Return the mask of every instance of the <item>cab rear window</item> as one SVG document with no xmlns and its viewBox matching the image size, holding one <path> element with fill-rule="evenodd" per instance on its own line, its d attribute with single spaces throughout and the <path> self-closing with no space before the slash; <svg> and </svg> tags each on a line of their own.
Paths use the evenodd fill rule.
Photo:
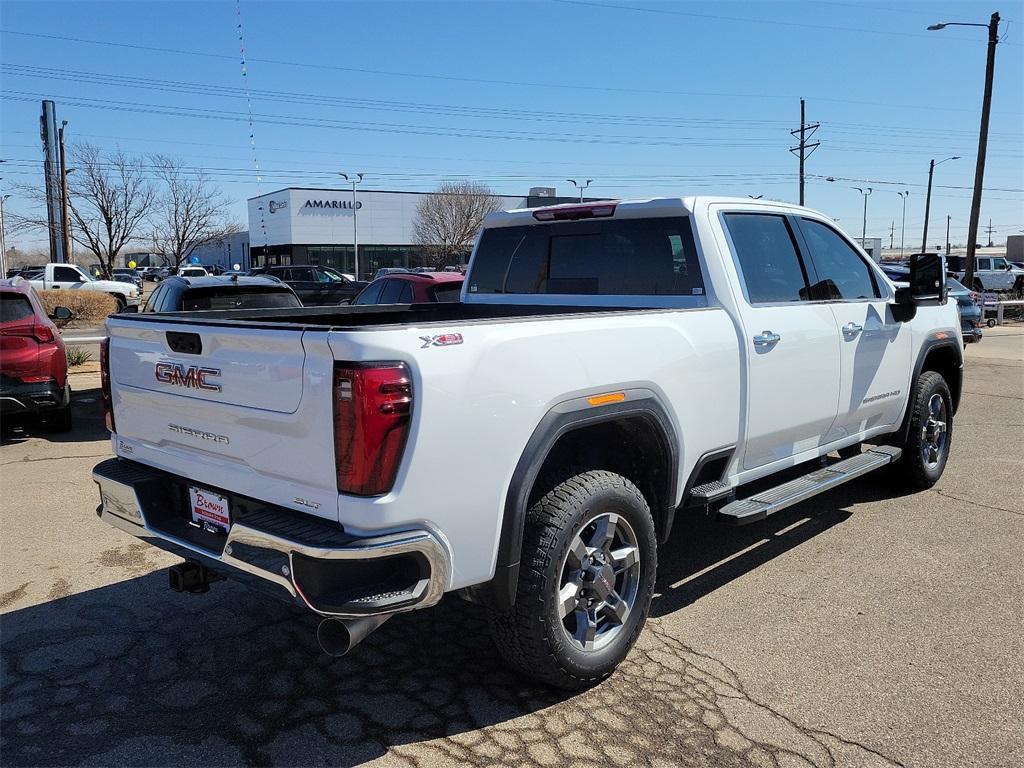
<svg viewBox="0 0 1024 768">
<path fill-rule="evenodd" d="M 487 229 L 483 233 L 474 258 L 472 271 L 467 279 L 469 293 L 490 294 L 625 295 L 704 296 L 705 291 L 689 219 L 681 217 L 624 220 L 590 220 Z"/>
<path fill-rule="evenodd" d="M 255 287 L 244 290 L 226 290 L 218 288 L 187 290 L 183 296 L 181 310 L 186 311 L 219 310 L 270 308 L 287 308 L 300 307 L 301 304 L 293 293 L 273 287 L 263 288 Z"/>
</svg>

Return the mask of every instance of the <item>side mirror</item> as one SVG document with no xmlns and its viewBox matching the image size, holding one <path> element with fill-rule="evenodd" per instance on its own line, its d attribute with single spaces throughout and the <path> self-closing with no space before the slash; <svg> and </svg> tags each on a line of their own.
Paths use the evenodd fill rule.
<svg viewBox="0 0 1024 768">
<path fill-rule="evenodd" d="M 909 288 L 915 304 L 920 305 L 936 305 L 946 303 L 947 289 L 945 279 L 945 269 L 942 257 L 936 254 L 915 254 L 911 256 Z"/>
<path fill-rule="evenodd" d="M 72 318 L 73 314 L 67 307 L 61 306 L 56 306 L 50 319 L 61 321 L 67 321 Z"/>
</svg>

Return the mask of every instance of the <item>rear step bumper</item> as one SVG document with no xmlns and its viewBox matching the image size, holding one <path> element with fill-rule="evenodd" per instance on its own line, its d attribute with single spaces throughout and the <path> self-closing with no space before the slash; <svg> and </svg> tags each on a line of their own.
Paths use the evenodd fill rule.
<svg viewBox="0 0 1024 768">
<path fill-rule="evenodd" d="M 137 463 L 111 458 L 94 467 L 93 479 L 99 486 L 101 503 L 96 513 L 106 522 L 152 545 L 201 564 L 211 570 L 306 607 L 323 616 L 353 618 L 411 610 L 431 606 L 440 600 L 449 580 L 450 566 L 446 550 L 432 532 L 420 529 L 367 538 L 348 535 L 339 526 L 268 506 L 233 523 L 226 537 L 218 537 L 202 544 L 170 531 L 179 531 L 186 511 L 175 509 L 173 519 L 168 515 L 168 498 L 175 498 L 174 487 L 187 481 Z"/>
<path fill-rule="evenodd" d="M 762 520 L 769 515 L 779 511 L 869 472 L 894 462 L 901 456 L 901 448 L 889 446 L 875 446 L 858 455 L 854 456 L 744 499 L 733 501 L 720 509 L 718 515 L 738 526 Z"/>
</svg>

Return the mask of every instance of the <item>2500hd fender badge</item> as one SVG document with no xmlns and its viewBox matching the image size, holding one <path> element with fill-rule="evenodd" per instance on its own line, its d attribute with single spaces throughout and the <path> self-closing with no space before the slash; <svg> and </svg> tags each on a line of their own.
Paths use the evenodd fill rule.
<svg viewBox="0 0 1024 768">
<path fill-rule="evenodd" d="M 222 388 L 219 384 L 211 383 L 208 379 L 221 376 L 221 370 L 194 366 L 187 366 L 183 364 L 162 362 L 155 365 L 155 377 L 158 382 L 189 388 L 220 392 Z"/>
</svg>

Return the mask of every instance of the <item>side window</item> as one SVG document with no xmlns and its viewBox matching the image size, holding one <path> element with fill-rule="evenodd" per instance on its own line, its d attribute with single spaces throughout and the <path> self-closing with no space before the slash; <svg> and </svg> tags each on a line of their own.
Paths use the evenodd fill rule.
<svg viewBox="0 0 1024 768">
<path fill-rule="evenodd" d="M 74 269 L 58 266 L 53 269 L 53 278 L 54 282 L 82 282 L 82 276 Z"/>
<path fill-rule="evenodd" d="M 820 222 L 804 218 L 800 225 L 809 247 L 819 281 L 812 292 L 817 299 L 830 300 L 854 300 L 878 298 L 880 293 L 872 272 L 862 257 L 832 228 Z"/>
<path fill-rule="evenodd" d="M 385 281 L 382 280 L 373 282 L 362 291 L 352 303 L 356 305 L 371 305 L 377 303 L 384 285 Z"/>
<path fill-rule="evenodd" d="M 387 280 L 385 286 L 382 290 L 378 304 L 393 304 L 398 303 L 404 286 L 404 282 L 400 280 Z"/>
<path fill-rule="evenodd" d="M 409 304 L 413 303 L 413 288 L 411 283 L 406 282 L 401 293 L 398 303 L 403 304 Z"/>
<path fill-rule="evenodd" d="M 313 273 L 313 269 L 309 267 L 292 267 L 290 270 L 290 281 L 314 281 L 315 277 Z"/>
<path fill-rule="evenodd" d="M 992 268 L 996 270 L 1006 270 L 1007 266 L 1005 259 L 1001 258 L 992 258 Z"/>
<path fill-rule="evenodd" d="M 725 215 L 726 224 L 739 262 L 745 289 L 749 303 L 800 302 L 808 299 L 807 283 L 804 272 L 789 225 L 783 215 L 734 213 Z"/>
<path fill-rule="evenodd" d="M 979 258 L 977 261 L 976 268 L 979 270 L 992 270 L 991 259 L 987 258 Z"/>
<path fill-rule="evenodd" d="M 160 302 L 166 290 L 166 285 L 159 285 L 149 297 L 141 311 L 144 312 L 156 312 Z"/>
</svg>

